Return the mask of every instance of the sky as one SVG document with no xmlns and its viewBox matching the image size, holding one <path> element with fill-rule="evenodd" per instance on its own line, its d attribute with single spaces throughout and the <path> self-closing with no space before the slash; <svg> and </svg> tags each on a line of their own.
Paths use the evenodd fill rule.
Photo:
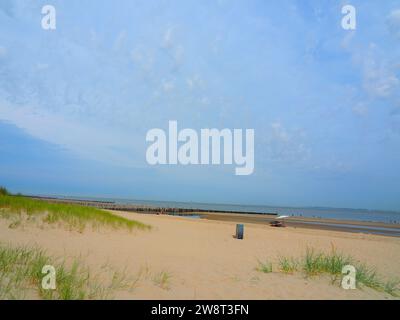
<svg viewBox="0 0 400 320">
<path fill-rule="evenodd" d="M 0 0 L 0 183 L 14 192 L 37 194 L 112 197 L 137 199 L 291 206 L 316 206 L 400 210 L 400 1 L 285 0 L 281 1 L 249 0 L 166 1 L 46 0 Z M 177 165 L 151 166 L 146 161 L 146 133 L 153 128 L 167 129 L 169 120 L 177 120 L 179 129 L 228 128 L 255 129 L 255 169 L 251 176 L 236 176 L 232 165 Z M 351 3 L 356 9 L 357 25 L 355 30 L 343 30 L 341 7 Z M 42 7 L 49 4 L 56 8 L 56 30 L 45 30 L 41 27 Z"/>
</svg>

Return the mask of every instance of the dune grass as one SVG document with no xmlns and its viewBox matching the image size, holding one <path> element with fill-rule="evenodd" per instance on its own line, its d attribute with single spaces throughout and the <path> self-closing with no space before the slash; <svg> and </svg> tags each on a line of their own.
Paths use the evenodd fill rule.
<svg viewBox="0 0 400 320">
<path fill-rule="evenodd" d="M 169 285 L 171 277 L 170 273 L 166 272 L 167 271 L 162 271 L 154 276 L 153 279 L 153 283 L 165 290 L 169 290 L 170 289 L 170 285 Z"/>
<path fill-rule="evenodd" d="M 291 274 L 297 271 L 298 271 L 299 263 L 296 259 L 293 258 L 281 257 L 279 259 L 279 267 L 282 272 L 289 274 Z"/>
<path fill-rule="evenodd" d="M 271 273 L 272 271 L 272 263 L 267 261 L 258 261 L 258 265 L 257 270 L 264 273 Z"/>
<path fill-rule="evenodd" d="M 279 267 L 279 271 L 289 274 L 290 273 L 301 272 L 307 277 L 311 277 L 321 275 L 328 275 L 332 277 L 332 283 L 338 283 L 343 275 L 342 272 L 343 267 L 347 265 L 353 265 L 356 270 L 356 283 L 358 288 L 367 287 L 384 292 L 396 297 L 400 296 L 400 281 L 393 279 L 385 281 L 380 277 L 377 274 L 376 270 L 364 263 L 360 263 L 350 256 L 347 256 L 332 249 L 329 253 L 321 252 L 308 248 L 304 256 L 299 259 L 284 257 L 280 257 L 278 263 Z M 259 263 L 257 270 L 266 273 L 272 272 L 272 263 Z"/>
<path fill-rule="evenodd" d="M 74 259 L 68 263 L 64 260 L 47 255 L 45 251 L 35 247 L 29 247 L 23 246 L 13 247 L 0 243 L 0 300 L 23 299 L 66 300 L 101 299 L 112 299 L 114 291 L 121 290 L 133 290 L 136 286 L 140 276 L 131 276 L 126 269 L 119 271 L 110 267 L 101 274 L 92 273 L 89 268 L 83 265 L 80 259 Z M 46 274 L 41 273 L 44 265 L 53 265 L 56 271 L 56 289 L 51 289 L 47 290 L 42 288 L 42 279 Z"/>
<path fill-rule="evenodd" d="M 364 263 L 356 261 L 355 259 L 349 256 L 346 256 L 333 250 L 329 253 L 316 252 L 308 248 L 304 259 L 303 270 L 307 276 L 311 276 L 323 274 L 327 274 L 333 276 L 333 282 L 335 282 L 342 277 L 342 273 L 341 272 L 343 267 L 347 265 L 353 265 L 356 270 L 356 283 L 358 288 L 364 286 L 396 296 L 400 296 L 400 286 L 399 288 L 400 281 L 392 279 L 385 281 L 379 276 L 374 268 Z"/>
<path fill-rule="evenodd" d="M 150 229 L 150 226 L 137 221 L 131 220 L 118 216 L 106 211 L 91 207 L 81 206 L 73 204 L 55 203 L 50 203 L 42 200 L 38 200 L 20 196 L 12 196 L 5 194 L 0 194 L 0 217 L 13 219 L 13 223 L 9 227 L 17 227 L 21 222 L 23 214 L 27 216 L 29 221 L 34 216 L 41 217 L 42 221 L 49 224 L 64 223 L 72 229 L 82 231 L 89 224 L 94 227 L 105 226 L 116 228 L 121 228 L 130 230 L 135 229 Z"/>
<path fill-rule="evenodd" d="M 135 290 L 142 281 L 152 280 L 154 284 L 164 290 L 170 290 L 171 274 L 165 271 L 152 273 L 147 265 L 137 272 L 133 272 L 126 267 L 122 269 L 116 269 L 108 262 L 95 272 L 85 265 L 81 257 L 67 259 L 50 256 L 43 250 L 37 247 L 21 246 L 14 247 L 0 242 L 0 300 L 26 299 L 61 300 L 79 300 L 110 299 L 114 298 L 115 293 L 124 291 L 124 295 Z M 56 289 L 42 289 L 42 281 L 46 274 L 41 272 L 46 264 L 54 267 L 56 272 Z"/>
<path fill-rule="evenodd" d="M 47 256 L 44 251 L 36 248 L 20 247 L 14 247 L 0 245 L 0 299 L 22 299 L 26 298 L 41 299 L 61 299 L 65 300 L 102 298 L 103 294 L 106 290 L 102 290 L 100 285 L 95 283 L 91 277 L 88 269 L 81 267 L 78 261 L 74 261 L 70 267 Z M 44 265 L 54 265 L 57 271 L 56 275 L 57 285 L 55 290 L 44 290 L 42 287 L 42 280 L 45 275 L 41 273 Z"/>
<path fill-rule="evenodd" d="M 333 250 L 329 253 L 317 252 L 314 250 L 308 248 L 304 257 L 303 262 L 302 268 L 306 275 L 310 276 L 322 274 L 324 273 L 332 275 L 341 275 L 342 269 L 345 265 L 352 264 L 352 259 L 341 254 Z"/>
</svg>

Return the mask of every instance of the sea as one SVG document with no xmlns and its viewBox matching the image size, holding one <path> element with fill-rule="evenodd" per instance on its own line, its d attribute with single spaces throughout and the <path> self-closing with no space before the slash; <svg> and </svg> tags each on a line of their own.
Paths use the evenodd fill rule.
<svg viewBox="0 0 400 320">
<path fill-rule="evenodd" d="M 140 200 L 112 198 L 88 197 L 56 196 L 60 198 L 64 198 L 85 200 L 106 201 L 122 204 L 130 204 L 171 208 L 201 209 L 202 210 L 237 211 L 237 212 L 273 214 L 301 217 L 318 218 L 344 220 L 351 220 L 369 222 L 379 222 L 396 224 L 400 224 L 400 212 L 394 211 L 373 210 L 363 209 L 339 208 L 315 207 L 286 207 L 262 205 L 250 205 L 228 204 L 207 203 L 185 202 L 162 201 Z"/>
</svg>

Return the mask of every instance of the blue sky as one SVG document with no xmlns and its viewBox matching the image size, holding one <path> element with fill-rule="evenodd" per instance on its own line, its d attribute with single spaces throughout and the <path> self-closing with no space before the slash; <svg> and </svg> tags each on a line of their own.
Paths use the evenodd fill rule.
<svg viewBox="0 0 400 320">
<path fill-rule="evenodd" d="M 0 183 L 17 192 L 76 195 L 126 197 L 140 199 L 302 206 L 325 206 L 400 210 L 400 1 L 251 1 L 228 0 L 202 1 L 52 1 L 0 0 Z M 157 127 L 167 129 L 169 120 L 177 120 L 179 128 L 253 128 L 255 132 L 255 173 L 250 176 L 235 176 L 232 166 L 149 166 L 146 162 L 146 131 Z M 57 11 L 57 30 L 47 32 L 41 28 L 41 7 L 46 4 L 54 5 Z M 357 29 L 352 31 L 341 29 L 341 7 L 349 2 L 357 9 Z"/>
</svg>

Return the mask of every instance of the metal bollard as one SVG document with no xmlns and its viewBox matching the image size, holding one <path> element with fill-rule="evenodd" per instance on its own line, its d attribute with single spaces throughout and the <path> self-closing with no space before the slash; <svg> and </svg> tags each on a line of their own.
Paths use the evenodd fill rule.
<svg viewBox="0 0 400 320">
<path fill-rule="evenodd" d="M 242 224 L 237 224 L 236 227 L 236 239 L 243 239 L 244 229 L 244 225 Z"/>
</svg>

